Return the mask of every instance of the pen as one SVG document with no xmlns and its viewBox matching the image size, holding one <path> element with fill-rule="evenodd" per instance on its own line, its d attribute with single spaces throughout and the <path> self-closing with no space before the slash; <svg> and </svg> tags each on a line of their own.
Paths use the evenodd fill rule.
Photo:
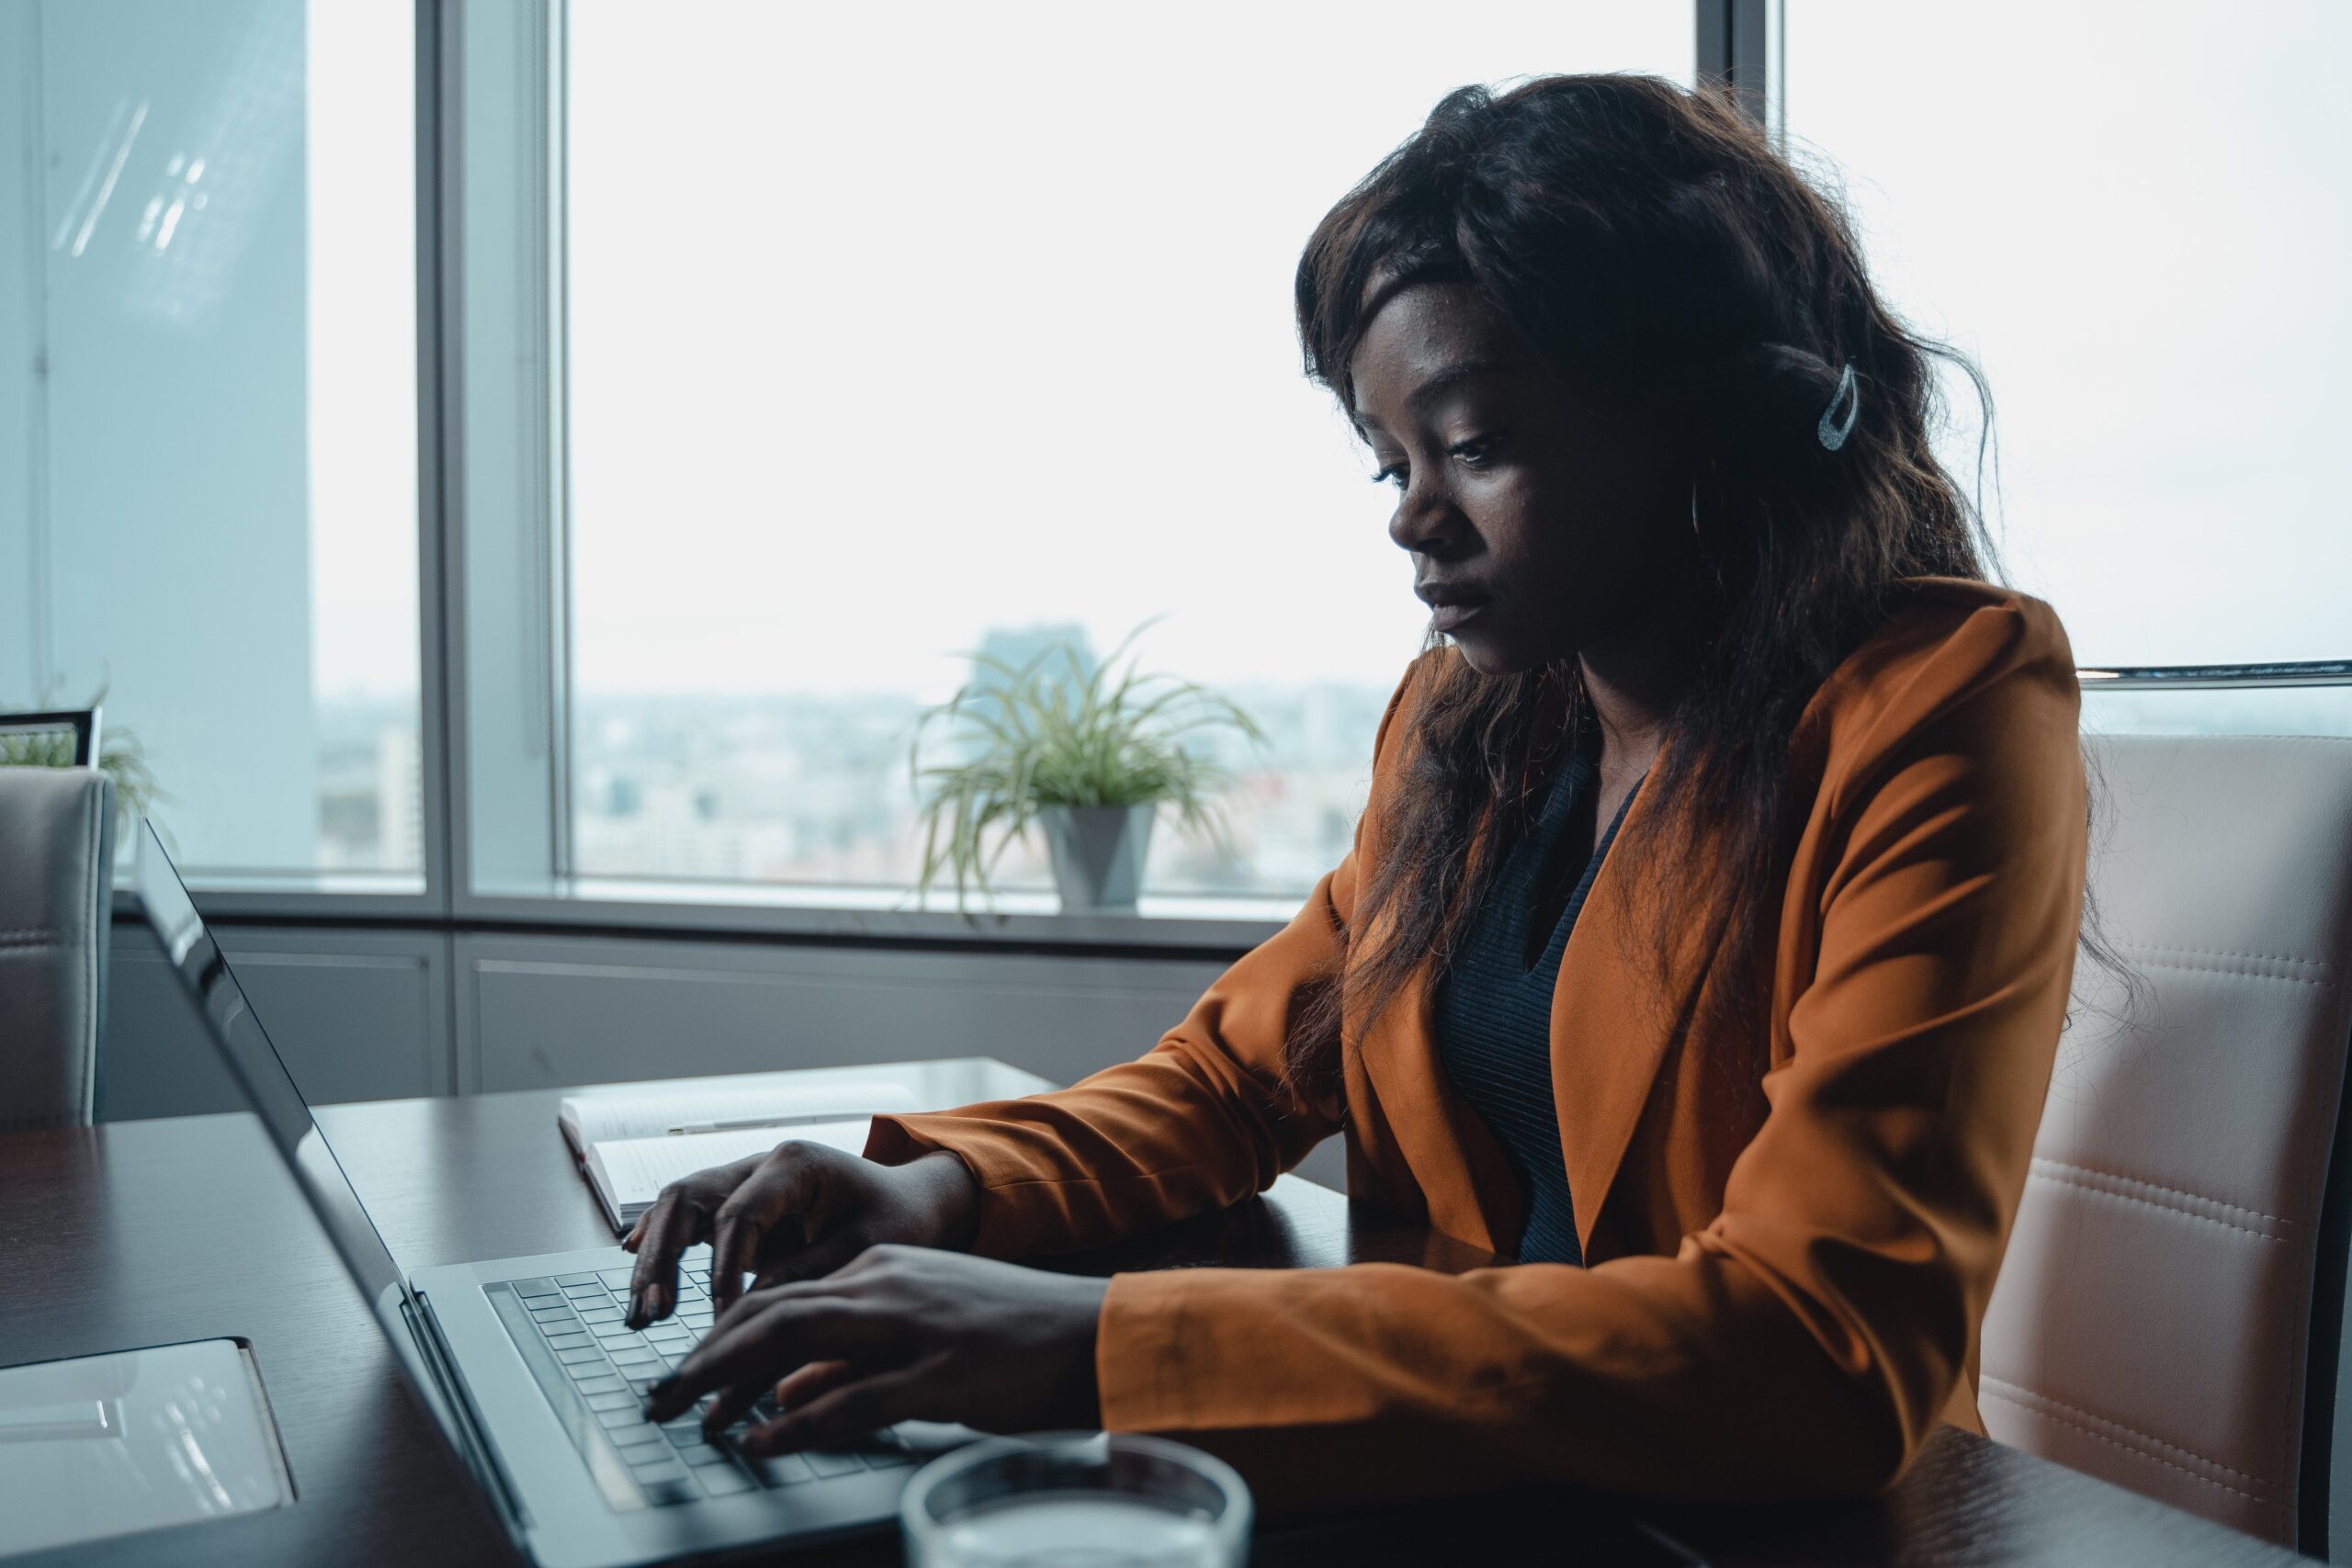
<svg viewBox="0 0 2352 1568">
<path fill-rule="evenodd" d="M 829 1121 L 855 1120 L 855 1117 L 825 1117 L 780 1122 L 772 1118 L 755 1118 L 744 1120 L 683 1123 L 666 1128 L 665 1133 L 670 1135 L 745 1130 L 759 1128 L 775 1128 L 780 1131 L 797 1125 L 817 1125 Z"/>
</svg>

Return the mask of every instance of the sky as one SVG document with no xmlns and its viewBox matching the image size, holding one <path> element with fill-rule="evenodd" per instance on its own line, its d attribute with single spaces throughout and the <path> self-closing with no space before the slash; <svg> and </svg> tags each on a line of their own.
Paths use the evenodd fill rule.
<svg viewBox="0 0 2352 1568">
<path fill-rule="evenodd" d="M 1689 5 L 1456 4 L 1434 28 L 1426 7 L 1393 4 L 972 6 L 831 7 L 705 4 L 644 8 L 583 0 L 571 10 L 571 258 L 575 671 L 580 690 L 891 690 L 944 697 L 984 628 L 1079 618 L 1100 650 L 1149 615 L 1167 615 L 1138 645 L 1145 665 L 1200 680 L 1394 681 L 1419 647 L 1427 612 L 1410 596 L 1411 561 L 1385 537 L 1389 504 L 1329 398 L 1302 377 L 1290 293 L 1299 251 L 1319 217 L 1454 87 L 1558 63 L 1690 73 Z"/>
<path fill-rule="evenodd" d="M 1891 6 L 1862 0 L 1787 0 L 1786 126 L 1795 156 L 1843 181 L 1878 286 L 1913 322 L 1973 354 L 1993 389 L 2001 486 L 1992 502 L 2015 581 L 2058 607 L 2080 663 L 2146 665 L 2352 657 L 2352 442 L 2344 436 L 2352 311 L 2343 259 L 2352 252 L 2352 188 L 2342 170 L 2352 118 L 2341 67 L 2352 51 L 2352 6 L 2331 0 L 2098 6 L 1977 0 L 1965 6 Z M 1963 423 L 1946 448 L 1973 470 L 1974 426 Z"/>
<path fill-rule="evenodd" d="M 1367 457 L 1300 368 L 1289 291 L 1299 248 L 1319 216 L 1455 85 L 1554 70 L 1645 69 L 1687 80 L 1692 48 L 1688 0 L 1449 6 L 1443 28 L 1404 4 L 828 7 L 574 0 L 570 86 L 573 671 L 582 692 L 946 692 L 985 628 L 1079 619 L 1102 649 L 1149 615 L 1145 663 L 1205 681 L 1393 681 L 1425 625 Z M 2352 49 L 2352 7 L 2316 0 L 2138 6 L 2127 28 L 2107 8 L 1985 0 L 1962 7 L 1787 0 L 1786 125 L 1795 156 L 1852 205 L 1878 284 L 1908 318 L 1978 357 L 1998 406 L 1996 520 L 2013 578 L 2055 602 L 2086 663 L 2344 657 L 2352 446 L 2339 436 L 2352 298 L 2335 275 L 2352 238 L 2341 160 L 2352 109 L 2329 75 Z M 311 4 L 315 683 L 324 693 L 413 689 L 415 626 L 408 139 L 404 9 Z M 1974 427 L 1962 421 L 1946 447 L 1971 470 Z"/>
<path fill-rule="evenodd" d="M 321 698 L 414 694 L 418 682 L 415 227 L 413 7 L 308 0 L 306 18 L 306 199 L 310 223 L 309 344 L 313 689 Z"/>
</svg>

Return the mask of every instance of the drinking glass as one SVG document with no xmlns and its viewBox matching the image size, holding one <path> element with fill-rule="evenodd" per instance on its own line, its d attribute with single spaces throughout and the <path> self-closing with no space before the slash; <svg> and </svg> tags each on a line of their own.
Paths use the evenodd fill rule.
<svg viewBox="0 0 2352 1568">
<path fill-rule="evenodd" d="M 986 1439 L 933 1461 L 911 1478 L 902 1497 L 901 1514 L 909 1563 L 919 1568 L 1228 1568 L 1245 1563 L 1252 1506 L 1247 1486 L 1230 1467 L 1206 1453 L 1170 1441 L 1129 1434 L 1048 1433 Z"/>
</svg>

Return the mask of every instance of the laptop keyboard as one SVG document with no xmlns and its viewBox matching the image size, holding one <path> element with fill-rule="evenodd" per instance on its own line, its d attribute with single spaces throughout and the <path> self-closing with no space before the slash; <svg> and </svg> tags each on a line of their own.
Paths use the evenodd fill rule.
<svg viewBox="0 0 2352 1568">
<path fill-rule="evenodd" d="M 606 1497 L 615 1507 L 663 1506 L 914 1465 L 918 1461 L 897 1433 L 885 1428 L 850 1450 L 811 1451 L 760 1459 L 741 1453 L 730 1440 L 748 1425 L 772 1418 L 777 1411 L 766 1396 L 717 1444 L 704 1440 L 699 1408 L 660 1426 L 647 1422 L 640 1410 L 647 1388 L 679 1365 L 710 1327 L 715 1314 L 707 1291 L 709 1248 L 691 1248 L 681 1261 L 678 1298 L 672 1315 L 638 1332 L 626 1326 L 630 1269 L 518 1279 L 485 1289 Z"/>
</svg>

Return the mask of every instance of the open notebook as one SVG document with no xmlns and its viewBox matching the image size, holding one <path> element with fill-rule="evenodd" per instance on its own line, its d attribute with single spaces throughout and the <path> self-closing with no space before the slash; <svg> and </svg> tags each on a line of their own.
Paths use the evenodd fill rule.
<svg viewBox="0 0 2352 1568">
<path fill-rule="evenodd" d="M 752 1076 L 686 1087 L 674 1084 L 596 1090 L 562 1099 L 559 1108 L 559 1125 L 617 1234 L 626 1232 L 669 1182 L 704 1168 L 734 1162 L 794 1138 L 862 1153 L 873 1113 L 914 1111 L 914 1096 L 901 1084 L 888 1080 L 850 1080 L 816 1084 Z"/>
</svg>

